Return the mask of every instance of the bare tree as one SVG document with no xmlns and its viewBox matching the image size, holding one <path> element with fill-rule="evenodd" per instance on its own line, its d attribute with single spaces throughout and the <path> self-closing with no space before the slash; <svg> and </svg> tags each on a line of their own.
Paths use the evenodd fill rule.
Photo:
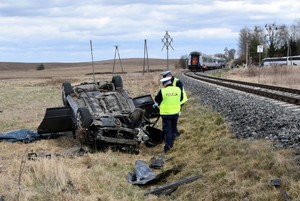
<svg viewBox="0 0 300 201">
<path fill-rule="evenodd" d="M 292 28 L 292 33 L 295 40 L 299 40 L 300 38 L 300 18 L 296 20 L 295 19 L 295 24 L 293 24 L 291 30 Z"/>
<path fill-rule="evenodd" d="M 298 19 L 292 26 L 288 27 L 285 25 L 277 25 L 275 22 L 270 24 L 265 24 L 262 28 L 259 26 L 255 26 L 253 30 L 246 27 L 241 29 L 239 37 L 239 47 L 238 51 L 240 56 L 238 59 L 238 63 L 243 63 L 250 64 L 253 60 L 253 63 L 257 63 L 259 59 L 258 58 L 259 56 L 268 57 L 282 56 L 293 55 L 300 55 L 300 19 Z M 257 52 L 258 45 L 263 45 L 264 51 L 261 56 Z"/>
<path fill-rule="evenodd" d="M 230 59 L 234 59 L 235 57 L 236 50 L 234 49 L 230 49 L 228 52 L 228 58 Z"/>
<path fill-rule="evenodd" d="M 266 33 L 266 42 L 268 46 L 268 56 L 270 57 L 279 56 L 283 56 L 278 54 L 280 54 L 280 50 L 284 44 L 285 42 L 286 44 L 285 34 L 282 33 L 286 33 L 286 27 L 285 25 L 281 25 L 279 26 L 275 24 L 277 23 L 273 23 L 271 24 L 267 24 L 265 25 Z"/>
<path fill-rule="evenodd" d="M 295 21 L 295 24 L 291 25 L 290 30 L 290 34 L 292 39 L 291 39 L 290 43 L 291 55 L 300 55 L 300 19 L 299 19 Z"/>
<path fill-rule="evenodd" d="M 245 57 L 246 56 L 246 52 L 247 46 L 249 42 L 249 35 L 251 31 L 249 28 L 246 27 L 241 30 L 239 36 L 240 34 L 239 41 L 239 54 L 241 57 Z"/>
</svg>

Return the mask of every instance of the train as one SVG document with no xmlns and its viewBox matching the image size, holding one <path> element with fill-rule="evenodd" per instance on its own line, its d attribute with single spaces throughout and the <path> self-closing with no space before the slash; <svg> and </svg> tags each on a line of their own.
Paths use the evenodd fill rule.
<svg viewBox="0 0 300 201">
<path fill-rule="evenodd" d="M 262 61 L 263 66 L 280 66 L 284 65 L 291 66 L 299 66 L 300 64 L 300 55 L 296 56 L 282 57 L 276 57 L 264 58 Z"/>
<path fill-rule="evenodd" d="M 189 70 L 194 71 L 198 71 L 203 72 L 206 70 L 211 70 L 215 69 L 224 68 L 226 67 L 226 59 L 208 55 L 202 53 L 197 51 L 194 51 L 189 54 L 188 62 L 188 66 Z"/>
</svg>

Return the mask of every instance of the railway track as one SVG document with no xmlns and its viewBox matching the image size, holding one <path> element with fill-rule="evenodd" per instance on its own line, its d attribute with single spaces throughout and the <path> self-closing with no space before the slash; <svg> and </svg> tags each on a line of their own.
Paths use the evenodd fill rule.
<svg viewBox="0 0 300 201">
<path fill-rule="evenodd" d="M 183 74 L 188 77 L 203 81 L 230 88 L 250 93 L 269 98 L 288 103 L 296 105 L 300 105 L 300 90 L 283 87 L 253 83 L 241 81 L 225 79 L 223 78 L 213 77 L 206 74 L 190 72 L 187 72 Z"/>
</svg>

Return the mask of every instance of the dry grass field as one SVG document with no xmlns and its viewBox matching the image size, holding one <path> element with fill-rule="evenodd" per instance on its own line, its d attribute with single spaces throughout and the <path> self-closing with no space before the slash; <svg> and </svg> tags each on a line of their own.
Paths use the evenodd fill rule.
<svg viewBox="0 0 300 201">
<path fill-rule="evenodd" d="M 42 140 L 32 143 L 0 143 L 0 198 L 11 201 L 18 200 L 76 201 L 153 200 L 203 200 L 207 201 L 248 200 L 282 200 L 281 192 L 285 191 L 295 200 L 300 200 L 300 169 L 293 159 L 294 155 L 293 150 L 282 150 L 276 151 L 271 149 L 269 142 L 261 140 L 239 140 L 232 138 L 223 119 L 210 108 L 197 105 L 195 99 L 200 97 L 195 97 L 187 91 L 190 99 L 183 109 L 178 126 L 182 135 L 176 142 L 174 149 L 167 155 L 164 167 L 160 170 L 155 170 L 156 174 L 174 167 L 183 167 L 182 171 L 172 174 L 163 181 L 155 185 L 140 187 L 129 184 L 126 180 L 127 173 L 134 171 L 135 160 L 143 160 L 149 162 L 151 157 L 161 155 L 163 145 L 151 148 L 141 145 L 141 151 L 139 155 L 132 155 L 110 151 L 87 154 L 83 156 L 75 156 L 71 154 L 74 147 L 78 146 L 78 141 L 68 135 L 55 139 Z M 64 64 L 44 64 L 45 70 L 36 71 L 36 67 L 40 64 L 26 64 L 0 63 L 0 132 L 23 128 L 35 130 L 42 120 L 47 107 L 56 107 L 62 105 L 61 94 L 61 83 L 68 80 L 73 84 L 88 81 L 93 81 L 92 72 L 92 65 L 88 63 Z M 160 72 L 166 69 L 166 60 L 149 60 L 150 68 L 150 73 L 142 73 L 143 59 L 128 59 L 122 60 L 124 75 L 118 61 L 115 66 L 115 74 L 121 74 L 124 86 L 133 97 L 148 94 L 155 95 L 159 89 Z M 169 196 L 144 196 L 145 191 L 192 175 L 200 175 L 204 177 L 192 183 L 181 186 Z M 96 80 L 110 80 L 112 76 L 113 61 L 94 62 Z M 258 74 L 252 75 L 248 69 L 235 69 L 221 76 L 264 82 L 265 78 L 261 75 L 258 81 Z M 279 177 L 282 181 L 282 188 L 278 189 L 270 185 L 270 180 Z M 39 154 L 38 160 L 27 160 L 27 156 L 31 151 Z M 171 61 L 170 70 L 177 72 L 181 71 L 174 67 L 177 61 Z M 43 154 L 51 154 L 51 158 L 45 158 Z M 162 126 L 160 121 L 157 126 Z"/>
<path fill-rule="evenodd" d="M 61 105 L 61 92 L 60 90 L 62 82 L 68 81 L 74 84 L 82 82 L 93 82 L 93 69 L 91 63 L 86 63 L 66 64 L 62 63 L 52 64 L 44 64 L 46 70 L 35 70 L 39 64 L 35 64 L 7 63 L 0 63 L 1 96 L 0 100 L 1 102 L 0 109 L 1 113 L 0 122 L 0 132 L 20 128 L 26 128 L 35 129 L 39 124 L 47 107 L 56 107 Z M 142 73 L 143 67 L 143 60 L 133 59 L 122 60 L 122 64 L 123 70 L 118 60 L 115 64 L 114 73 L 122 75 L 124 82 L 124 86 L 135 96 L 147 94 L 156 92 L 159 88 L 159 81 L 160 77 L 159 73 L 166 69 L 166 61 L 155 59 L 149 61 L 149 73 Z M 113 61 L 103 61 L 94 63 L 95 80 L 111 80 L 113 73 Z M 170 64 L 174 67 L 176 60 L 170 60 Z"/>
<path fill-rule="evenodd" d="M 256 67 L 242 68 L 237 68 L 233 69 L 223 76 L 233 79 L 247 81 L 257 83 L 265 84 L 282 86 L 291 88 L 300 89 L 300 81 L 299 77 L 300 73 L 300 68 L 296 66 L 273 66 L 275 67 L 260 68 Z"/>
</svg>

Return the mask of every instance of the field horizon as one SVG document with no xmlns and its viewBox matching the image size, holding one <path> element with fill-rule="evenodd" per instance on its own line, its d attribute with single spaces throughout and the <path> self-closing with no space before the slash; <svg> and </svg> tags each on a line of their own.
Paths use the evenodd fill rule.
<svg viewBox="0 0 300 201">
<path fill-rule="evenodd" d="M 77 67 L 92 66 L 94 63 L 94 66 L 102 66 L 111 65 L 115 62 L 116 65 L 120 65 L 120 61 L 119 59 L 113 60 L 115 59 L 110 59 L 106 60 L 98 60 L 91 62 L 93 61 L 72 62 L 10 62 L 0 61 L 0 70 L 35 70 L 38 65 L 42 64 L 47 68 L 52 69 L 50 68 L 71 67 Z M 144 58 L 122 58 L 121 61 L 123 65 L 142 65 L 142 68 L 144 63 Z M 167 65 L 167 60 L 165 59 L 153 58 L 148 58 L 149 65 Z M 173 65 L 178 62 L 179 59 L 169 59 L 169 64 Z M 147 61 L 145 58 L 145 65 Z"/>
</svg>

